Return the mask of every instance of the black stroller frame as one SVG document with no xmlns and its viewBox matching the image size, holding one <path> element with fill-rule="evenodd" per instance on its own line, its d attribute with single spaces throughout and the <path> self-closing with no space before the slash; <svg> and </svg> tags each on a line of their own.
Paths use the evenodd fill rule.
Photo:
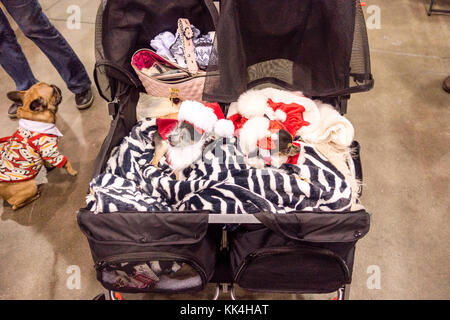
<svg viewBox="0 0 450 320">
<path fill-rule="evenodd" d="M 84 208 L 78 211 L 78 224 L 88 240 L 97 272 L 97 278 L 106 289 L 102 298 L 113 300 L 119 299 L 115 292 L 159 292 L 152 290 L 118 290 L 103 281 L 102 274 L 105 264 L 111 257 L 137 255 L 147 262 L 155 253 L 195 260 L 205 275 L 201 286 L 195 289 L 204 289 L 207 283 L 217 283 L 213 299 L 217 299 L 221 291 L 230 293 L 231 300 L 237 299 L 234 285 L 254 291 L 300 293 L 329 293 L 337 291 L 337 300 L 348 300 L 350 288 L 356 242 L 367 234 L 370 224 L 370 214 L 363 209 L 358 211 L 325 213 L 301 212 L 279 215 L 263 212 L 242 215 L 234 214 L 213 214 L 209 211 L 157 213 L 125 213 L 93 214 Z M 102 145 L 94 166 L 93 177 L 103 172 L 112 149 L 119 144 L 136 123 L 136 106 L 143 88 L 130 66 L 131 54 L 150 38 L 141 30 L 151 23 L 159 23 L 161 31 L 169 29 L 172 22 L 183 15 L 188 16 L 193 24 L 207 30 L 216 29 L 218 16 L 212 1 L 201 0 L 169 1 L 119 0 L 109 1 L 103 0 L 98 11 L 96 25 L 96 63 L 94 77 L 99 93 L 108 103 L 108 110 L 112 118 L 110 130 Z M 361 39 L 353 41 L 352 70 L 345 77 L 354 79 L 356 86 L 343 88 L 327 95 L 317 97 L 335 106 L 343 115 L 346 111 L 347 101 L 352 93 L 370 90 L 374 84 L 370 71 L 370 62 L 354 58 L 355 46 L 362 49 L 368 60 L 368 47 L 363 16 L 359 7 L 354 15 L 359 16 L 358 34 Z M 354 173 L 362 181 L 362 171 L 359 155 L 360 145 L 355 140 L 354 145 Z M 360 0 L 335 0 L 357 8 Z M 117 47 L 112 41 L 118 34 L 127 36 L 121 40 L 121 46 Z M 211 20 L 205 22 L 198 18 L 202 15 L 210 15 Z M 235 225 L 231 232 L 225 226 Z M 152 15 L 153 10 L 164 17 Z M 279 268 L 274 273 L 268 270 Z"/>
</svg>

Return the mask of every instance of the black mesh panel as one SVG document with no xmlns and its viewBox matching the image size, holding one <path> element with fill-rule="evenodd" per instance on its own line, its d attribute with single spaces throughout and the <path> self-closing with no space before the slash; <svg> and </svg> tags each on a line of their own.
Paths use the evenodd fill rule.
<svg viewBox="0 0 450 320">
<path fill-rule="evenodd" d="M 367 90 L 360 83 L 351 89 L 349 85 L 351 72 L 358 76 L 358 80 L 371 81 L 369 54 L 364 19 L 358 0 L 294 0 L 274 1 L 226 0 L 222 2 L 220 18 L 216 36 L 217 41 L 215 50 L 208 69 L 212 75 L 211 80 L 207 80 L 203 98 L 211 101 L 234 102 L 241 93 L 250 88 L 268 83 L 272 86 L 276 86 L 290 90 L 299 90 L 310 96 L 321 97 L 346 95 L 353 92 Z M 215 74 L 220 70 L 220 80 Z"/>
</svg>

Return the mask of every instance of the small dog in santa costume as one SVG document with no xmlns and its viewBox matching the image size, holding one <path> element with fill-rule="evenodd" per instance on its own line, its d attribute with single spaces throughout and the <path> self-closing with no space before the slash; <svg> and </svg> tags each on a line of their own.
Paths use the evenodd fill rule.
<svg viewBox="0 0 450 320">
<path fill-rule="evenodd" d="M 304 142 L 312 146 L 342 173 L 352 188 L 353 200 L 357 199 L 361 184 L 355 177 L 350 166 L 352 151 L 350 147 L 354 137 L 354 129 L 351 123 L 330 105 L 304 97 L 300 92 L 292 92 L 271 88 L 267 88 L 259 90 L 250 90 L 242 94 L 237 101 L 231 104 L 228 113 L 228 118 L 234 122 L 240 141 L 240 145 L 245 154 L 253 154 L 259 147 L 261 151 L 259 140 L 270 132 L 270 123 L 275 120 L 280 121 L 293 137 L 298 137 Z M 263 167 L 268 162 L 257 158 L 249 158 L 248 164 L 254 167 Z M 289 158 L 285 162 L 300 165 L 305 160 L 300 154 Z M 282 164 L 286 157 L 272 157 L 272 166 Z M 298 141 L 293 143 L 299 145 Z"/>
<path fill-rule="evenodd" d="M 180 177 L 180 173 L 201 157 L 205 144 L 210 138 L 221 137 L 231 137 L 234 131 L 234 127 L 233 123 L 225 118 L 219 104 L 215 103 L 208 103 L 204 104 L 196 101 L 183 101 L 181 105 L 176 119 L 170 119 L 158 118 L 156 122 L 158 129 L 155 133 L 154 137 L 155 147 L 155 153 L 152 163 L 156 168 L 162 157 L 166 156 L 168 163 L 175 173 L 177 181 Z"/>
<path fill-rule="evenodd" d="M 300 145 L 293 142 L 293 136 L 281 122 L 277 120 L 270 120 L 266 117 L 254 117 L 244 122 L 242 126 L 235 131 L 235 135 L 238 139 L 240 147 L 245 157 L 245 162 L 252 167 L 261 169 L 267 165 L 275 167 L 279 167 L 284 163 L 288 162 L 288 159 L 295 156 L 301 152 Z"/>
<path fill-rule="evenodd" d="M 305 97 L 300 93 L 292 93 L 271 88 L 259 90 L 250 90 L 241 95 L 236 103 L 232 104 L 229 111 L 229 118 L 235 125 L 235 136 L 239 138 L 240 147 L 246 157 L 247 164 L 256 168 L 261 168 L 267 165 L 279 167 L 284 163 L 293 161 L 292 157 L 298 160 L 301 149 L 300 144 L 293 141 L 298 132 L 311 132 L 317 124 L 318 111 L 313 101 Z"/>
</svg>

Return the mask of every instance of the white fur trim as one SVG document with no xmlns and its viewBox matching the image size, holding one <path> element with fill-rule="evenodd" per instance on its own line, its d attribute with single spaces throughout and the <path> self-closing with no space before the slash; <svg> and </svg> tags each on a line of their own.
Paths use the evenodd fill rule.
<svg viewBox="0 0 450 320">
<path fill-rule="evenodd" d="M 242 116 L 248 119 L 259 116 L 264 116 L 269 110 L 273 110 L 267 105 L 267 99 L 266 95 L 262 94 L 260 90 L 248 90 L 242 94 L 238 99 L 237 104 L 238 102 L 237 110 Z"/>
<path fill-rule="evenodd" d="M 236 102 L 232 102 L 229 106 L 227 116 L 227 118 L 229 118 L 233 115 L 238 113 L 238 103 Z"/>
<path fill-rule="evenodd" d="M 302 127 L 298 132 L 301 136 L 301 134 L 314 131 L 317 127 L 320 120 L 320 116 L 318 108 L 315 102 L 312 100 L 303 96 L 302 92 L 294 92 L 272 88 L 267 88 L 260 90 L 266 97 L 271 99 L 275 102 L 282 102 L 288 104 L 292 103 L 296 103 L 305 107 L 305 111 L 303 114 L 304 120 L 308 121 L 310 125 Z"/>
<path fill-rule="evenodd" d="M 287 117 L 286 113 L 280 109 L 277 109 L 275 112 L 275 120 L 281 121 L 282 122 L 286 121 Z"/>
<path fill-rule="evenodd" d="M 259 139 L 266 137 L 269 132 L 268 130 L 269 126 L 269 119 L 262 117 L 254 117 L 256 118 L 249 119 L 243 126 L 240 130 L 239 135 L 239 140 L 240 146 L 243 152 L 247 155 L 257 149 L 257 143 Z"/>
<path fill-rule="evenodd" d="M 302 127 L 298 130 L 298 134 L 300 135 L 314 131 L 315 131 L 319 124 L 320 120 L 320 114 L 317 106 L 315 102 L 309 98 L 303 97 L 296 97 L 294 103 L 300 104 L 305 107 L 305 112 L 304 110 L 303 116 L 304 120 L 309 122 L 311 124 Z M 291 103 L 290 101 L 285 103 Z"/>
<path fill-rule="evenodd" d="M 303 113 L 304 119 L 310 123 L 310 125 L 302 127 L 298 132 L 298 134 L 309 133 L 315 131 L 320 122 L 320 114 L 316 103 L 312 100 L 303 96 L 302 92 L 294 92 L 272 88 L 266 88 L 260 90 L 252 89 L 254 90 L 249 90 L 241 95 L 238 100 L 236 110 L 243 116 L 249 119 L 253 117 L 262 116 L 265 114 L 272 119 L 277 119 L 277 114 L 268 106 L 267 101 L 269 98 L 276 102 L 282 102 L 287 104 L 296 103 L 305 106 L 305 112 Z"/>
<path fill-rule="evenodd" d="M 168 158 L 170 162 L 170 167 L 175 171 L 180 171 L 188 167 L 199 159 L 202 155 L 202 148 L 205 141 L 206 140 L 202 139 L 194 144 L 188 146 L 182 147 L 173 147 L 169 145 L 168 152 Z"/>
<path fill-rule="evenodd" d="M 182 102 L 179 112 L 178 116 L 178 120 L 182 121 L 186 121 L 190 122 L 196 126 L 208 132 L 212 132 L 217 121 L 217 117 L 214 112 L 212 108 L 207 107 L 200 102 L 187 100 Z"/>
<path fill-rule="evenodd" d="M 268 98 L 270 98 L 275 102 L 283 102 L 289 104 L 289 103 L 293 103 L 295 99 L 305 97 L 302 93 L 298 91 L 296 92 L 271 88 L 266 88 L 259 90 L 259 91 Z"/>
<path fill-rule="evenodd" d="M 214 128 L 214 132 L 217 136 L 224 137 L 229 137 L 233 136 L 234 132 L 234 125 L 232 121 L 225 119 L 219 119 L 215 124 Z"/>
</svg>

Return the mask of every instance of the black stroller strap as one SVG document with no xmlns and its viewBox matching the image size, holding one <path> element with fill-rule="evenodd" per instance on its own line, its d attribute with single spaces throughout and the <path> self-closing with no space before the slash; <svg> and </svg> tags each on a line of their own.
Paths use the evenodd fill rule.
<svg viewBox="0 0 450 320">
<path fill-rule="evenodd" d="M 363 210 L 353 212 L 331 213 L 304 212 L 300 213 L 276 214 L 265 212 L 255 213 L 254 216 L 263 224 L 268 228 L 280 236 L 285 237 L 297 241 L 320 242 L 354 242 L 365 236 L 368 232 L 370 227 L 370 215 Z"/>
<path fill-rule="evenodd" d="M 217 29 L 218 22 L 219 18 L 219 13 L 213 1 L 211 0 L 204 0 L 204 2 L 208 9 L 210 13 L 215 29 Z"/>
</svg>

